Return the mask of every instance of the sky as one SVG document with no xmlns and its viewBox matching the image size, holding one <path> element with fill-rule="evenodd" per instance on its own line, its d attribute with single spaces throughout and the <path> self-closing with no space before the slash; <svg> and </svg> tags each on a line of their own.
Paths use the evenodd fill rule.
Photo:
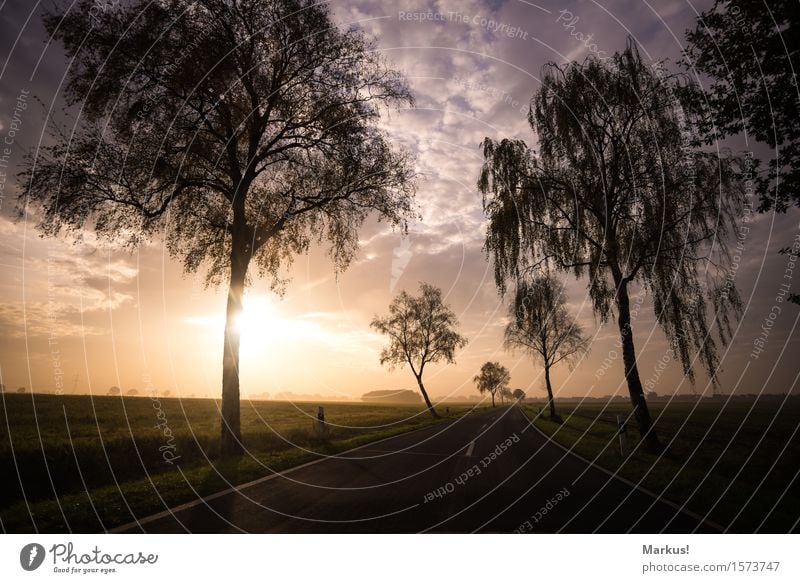
<svg viewBox="0 0 800 583">
<path fill-rule="evenodd" d="M 457 0 L 380 2 L 343 0 L 332 4 L 338 25 L 360 27 L 377 38 L 377 49 L 408 78 L 416 106 L 387 113 L 383 122 L 393 138 L 415 156 L 420 179 L 417 196 L 422 219 L 411 225 L 407 238 L 370 219 L 361 230 L 359 255 L 346 272 L 336 274 L 322 249 L 314 248 L 285 268 L 290 281 L 282 297 L 270 292 L 269 281 L 256 280 L 248 290 L 242 322 L 241 388 L 243 396 L 355 398 L 370 390 L 415 387 L 408 369 L 388 370 L 378 362 L 385 340 L 368 326 L 401 290 L 416 292 L 421 281 L 441 287 L 469 343 L 456 354 L 456 364 L 435 364 L 426 372 L 425 385 L 435 398 L 476 395 L 473 377 L 486 360 L 499 361 L 512 371 L 512 387 L 543 396 L 543 370 L 529 355 L 509 353 L 502 345 L 507 299 L 497 295 L 491 264 L 483 250 L 485 222 L 476 185 L 482 157 L 479 145 L 484 138 L 520 137 L 535 147 L 535 137 L 526 121 L 529 100 L 538 87 L 543 64 L 581 60 L 592 52 L 604 56 L 624 48 L 630 35 L 647 61 L 667 59 L 666 67 L 675 70 L 687 30 L 710 2 L 624 0 L 598 1 Z M 80 242 L 42 238 L 35 230 L 35 209 L 18 208 L 17 171 L 25 155 L 48 137 L 42 130 L 46 110 L 59 111 L 67 64 L 61 46 L 48 42 L 40 18 L 43 3 L 23 0 L 0 1 L 0 378 L 6 389 L 104 394 L 114 385 L 125 391 L 155 389 L 175 395 L 216 396 L 220 395 L 225 289 L 204 289 L 201 276 L 186 275 L 158 239 L 134 251 L 112 248 L 86 231 Z M 789 257 L 777 253 L 800 235 L 800 212 L 792 208 L 788 213 L 756 215 L 732 273 L 746 307 L 731 342 L 721 353 L 720 391 L 727 393 L 798 393 L 798 307 L 776 301 L 781 285 L 800 277 L 800 264 L 793 272 Z M 584 281 L 566 278 L 570 311 L 591 337 L 591 350 L 575 367 L 557 366 L 552 375 L 557 396 L 626 395 L 615 320 L 603 325 L 594 317 Z M 642 381 L 660 394 L 710 394 L 707 376 L 699 373 L 693 387 L 671 356 L 648 299 L 643 297 L 633 324 Z M 748 147 L 769 156 L 763 148 L 735 138 L 726 144 L 737 152 Z M 765 337 L 766 350 L 754 356 L 754 340 Z"/>
</svg>

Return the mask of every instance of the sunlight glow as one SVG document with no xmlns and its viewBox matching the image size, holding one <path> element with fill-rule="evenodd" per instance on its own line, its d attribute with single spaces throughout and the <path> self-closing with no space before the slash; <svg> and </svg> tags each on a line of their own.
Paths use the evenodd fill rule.
<svg viewBox="0 0 800 583">
<path fill-rule="evenodd" d="M 337 340 L 335 334 L 323 328 L 315 318 L 306 318 L 300 317 L 292 319 L 281 316 L 279 308 L 269 296 L 256 295 L 243 298 L 243 310 L 236 320 L 235 327 L 241 334 L 242 352 L 259 353 L 269 348 L 282 347 L 287 341 L 314 340 L 325 343 L 334 344 Z M 223 334 L 225 323 L 225 315 L 216 316 L 203 316 L 186 318 L 187 323 L 208 328 L 215 333 Z"/>
<path fill-rule="evenodd" d="M 236 329 L 241 333 L 240 357 L 241 361 L 241 381 L 247 393 L 254 394 L 264 391 L 271 393 L 284 391 L 297 382 L 298 375 L 302 373 L 304 385 L 320 385 L 339 391 L 339 381 L 349 388 L 354 374 L 381 373 L 378 355 L 384 339 L 361 322 L 352 320 L 345 312 L 315 311 L 292 313 L 291 305 L 283 303 L 267 294 L 252 293 L 245 296 L 242 312 L 235 322 Z M 221 308 L 219 313 L 210 312 L 182 319 L 190 329 L 186 331 L 193 340 L 204 343 L 212 368 L 219 365 L 218 357 L 224 337 L 225 313 Z M 215 379 L 220 372 L 215 368 L 206 373 Z M 318 375 L 319 369 L 328 371 L 324 377 Z M 338 380 L 343 376 L 347 378 L 346 382 Z"/>
<path fill-rule="evenodd" d="M 235 329 L 244 336 L 257 338 L 261 332 L 261 334 L 268 332 L 271 326 L 278 318 L 276 309 L 270 298 L 265 296 L 257 296 L 253 297 L 247 296 L 243 300 L 243 310 L 236 319 Z"/>
</svg>

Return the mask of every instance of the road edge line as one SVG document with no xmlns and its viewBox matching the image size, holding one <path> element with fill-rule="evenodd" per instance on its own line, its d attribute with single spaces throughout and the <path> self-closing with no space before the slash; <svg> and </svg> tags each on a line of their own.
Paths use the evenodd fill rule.
<svg viewBox="0 0 800 583">
<path fill-rule="evenodd" d="M 254 486 L 330 459 L 399 437 L 404 436 L 439 425 L 448 425 L 464 416 L 459 416 L 446 423 L 429 425 L 372 441 L 336 454 L 309 461 L 263 477 L 207 495 L 203 497 L 164 510 L 159 512 L 105 531 L 106 534 L 125 534 L 126 530 L 141 526 L 175 514 L 235 492 Z M 141 533 L 127 533 L 131 534 L 143 534 Z"/>
<path fill-rule="evenodd" d="M 519 411 L 528 422 L 530 426 L 548 441 L 594 468 L 634 488 L 658 501 L 666 504 L 676 510 L 712 528 L 718 530 L 722 535 L 726 532 L 725 528 L 715 522 L 703 517 L 691 510 L 682 507 L 675 502 L 650 490 L 591 461 L 563 445 L 558 442 L 538 428 L 532 420 L 520 408 Z"/>
</svg>

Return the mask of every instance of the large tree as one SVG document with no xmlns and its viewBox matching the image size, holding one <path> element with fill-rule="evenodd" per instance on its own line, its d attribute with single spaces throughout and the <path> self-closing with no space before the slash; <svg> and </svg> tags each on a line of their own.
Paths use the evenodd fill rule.
<svg viewBox="0 0 800 583">
<path fill-rule="evenodd" d="M 425 283 L 420 283 L 420 296 L 412 296 L 404 290 L 390 303 L 388 316 L 382 317 L 375 316 L 371 323 L 372 328 L 389 337 L 389 345 L 383 348 L 380 357 L 381 364 L 387 364 L 392 367 L 408 365 L 413 373 L 429 411 L 433 417 L 439 417 L 424 386 L 422 378 L 427 364 L 443 360 L 449 363 L 455 363 L 455 351 L 466 344 L 466 340 L 457 332 L 458 322 L 456 315 L 444 301 L 441 289 Z"/>
<path fill-rule="evenodd" d="M 502 292 L 507 284 L 546 264 L 579 277 L 588 276 L 588 288 L 595 312 L 604 323 L 615 306 L 628 388 L 640 432 L 648 449 L 661 449 L 644 396 L 638 371 L 631 319 L 629 288 L 636 283 L 650 292 L 656 316 L 687 376 L 693 380 L 693 360 L 699 359 L 713 378 L 718 365 L 717 342 L 712 336 L 708 312 L 710 299 L 721 343 L 727 341 L 731 319 L 740 304 L 735 288 L 724 281 L 728 237 L 742 208 L 742 190 L 733 159 L 690 147 L 691 124 L 682 100 L 693 93 L 660 66 L 647 66 L 631 43 L 626 50 L 604 61 L 591 57 L 582 63 L 546 65 L 541 86 L 532 100 L 528 121 L 538 136 L 539 150 L 535 153 L 521 140 L 484 141 L 485 162 L 478 182 L 489 221 L 485 247 L 494 260 L 496 281 Z"/>
<path fill-rule="evenodd" d="M 706 92 L 708 111 L 706 136 L 711 140 L 719 136 L 731 136 L 745 131 L 752 138 L 769 146 L 774 151 L 769 163 L 769 174 L 756 180 L 761 198 L 760 210 L 786 211 L 789 204 L 800 205 L 800 94 L 796 73 L 800 63 L 800 4 L 795 0 L 739 0 L 716 0 L 713 6 L 699 15 L 695 29 L 687 32 L 684 66 L 693 73 L 712 80 Z"/>
<path fill-rule="evenodd" d="M 225 456 L 241 452 L 239 377 L 240 334 L 235 324 L 248 280 L 266 275 L 280 291 L 282 268 L 313 243 L 327 244 L 336 269 L 345 269 L 358 247 L 358 228 L 371 212 L 402 228 L 413 213 L 413 176 L 406 154 L 393 148 L 376 123 L 383 107 L 409 104 L 412 98 L 404 78 L 383 62 L 372 41 L 358 31 L 337 29 L 326 4 L 307 0 L 140 0 L 98 10 L 93 0 L 81 0 L 74 5 L 48 14 L 44 20 L 48 32 L 64 45 L 70 64 L 65 98 L 76 114 L 74 128 L 55 128 L 53 144 L 38 152 L 27 172 L 27 200 L 40 206 L 41 228 L 48 235 L 92 228 L 99 236 L 138 245 L 157 233 L 190 273 L 205 267 L 209 284 L 229 284 L 223 354 L 221 445 Z"/>
<path fill-rule="evenodd" d="M 497 362 L 490 361 L 483 364 L 478 375 L 476 375 L 473 379 L 480 394 L 490 393 L 492 400 L 492 406 L 495 407 L 495 395 L 500 394 L 502 398 L 509 391 L 508 386 L 510 379 L 510 374 L 507 368 Z"/>
<path fill-rule="evenodd" d="M 509 322 L 505 331 L 505 342 L 508 348 L 522 350 L 540 359 L 544 367 L 546 387 L 550 417 L 556 420 L 561 420 L 556 412 L 550 375 L 551 368 L 562 361 L 570 362 L 588 349 L 588 340 L 583 334 L 581 328 L 570 315 L 566 306 L 566 296 L 563 284 L 548 273 L 519 282 L 513 302 L 509 306 Z"/>
</svg>

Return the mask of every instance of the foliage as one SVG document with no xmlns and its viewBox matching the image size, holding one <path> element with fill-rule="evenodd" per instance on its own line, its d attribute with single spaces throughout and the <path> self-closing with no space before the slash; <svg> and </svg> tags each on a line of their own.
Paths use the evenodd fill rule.
<svg viewBox="0 0 800 583">
<path fill-rule="evenodd" d="M 566 306 L 566 296 L 563 284 L 548 274 L 535 277 L 529 281 L 523 281 L 518 285 L 513 303 L 509 307 L 509 322 L 505 331 L 505 343 L 511 349 L 521 349 L 541 358 L 547 369 L 561 362 L 573 360 L 588 348 L 588 339 L 584 337 L 582 329 L 570 316 Z"/>
<path fill-rule="evenodd" d="M 760 0 L 739 0 L 734 3 L 724 0 L 716 0 L 713 6 L 699 15 L 694 29 L 687 32 L 687 44 L 683 65 L 694 74 L 712 79 L 706 91 L 707 104 L 706 133 L 709 144 L 718 138 L 746 132 L 748 136 L 768 145 L 775 154 L 769 161 L 769 176 L 759 176 L 756 182 L 761 196 L 761 211 L 772 209 L 782 212 L 791 204 L 800 205 L 800 130 L 797 80 L 795 70 L 800 58 L 800 49 L 796 40 L 800 19 L 800 7 L 795 0 L 771 0 L 768 4 Z"/>
<path fill-rule="evenodd" d="M 566 306 L 566 296 L 563 284 L 552 277 L 548 272 L 528 280 L 524 279 L 518 282 L 514 301 L 509 307 L 509 322 L 505 331 L 505 345 L 512 349 L 520 349 L 541 360 L 545 370 L 545 386 L 548 396 L 551 417 L 557 418 L 550 375 L 551 368 L 562 361 L 572 362 L 588 349 L 588 339 L 584 336 L 581 328 L 570 316 Z"/>
<path fill-rule="evenodd" d="M 305 0 L 255 0 L 233 3 L 216 0 L 139 2 L 97 13 L 88 0 L 66 13 L 51 13 L 44 19 L 48 32 L 65 45 L 67 57 L 76 59 L 67 76 L 68 103 L 81 106 L 73 135 L 54 126 L 56 142 L 42 151 L 29 170 L 29 199 L 43 205 L 42 229 L 49 235 L 91 227 L 103 237 L 137 245 L 150 235 L 163 232 L 171 252 L 182 259 L 188 272 L 206 265 L 209 284 L 227 279 L 233 235 L 241 236 L 260 273 L 269 273 L 277 285 L 279 267 L 314 241 L 327 241 L 336 267 L 346 267 L 357 246 L 357 228 L 372 209 L 398 226 L 411 215 L 411 171 L 405 154 L 394 150 L 376 124 L 382 105 L 410 103 L 412 97 L 401 74 L 385 66 L 364 34 L 333 27 L 328 7 Z"/>
<path fill-rule="evenodd" d="M 741 302 L 734 286 L 727 280 L 728 244 L 742 210 L 743 190 L 740 179 L 743 163 L 728 154 L 711 153 L 692 147 L 696 135 L 689 100 L 698 93 L 685 79 L 667 73 L 661 64 L 645 65 L 634 45 L 604 61 L 591 57 L 582 63 L 546 65 L 541 87 L 532 100 L 529 121 L 538 138 L 539 152 L 533 152 L 522 140 L 483 141 L 484 163 L 478 184 L 489 221 L 485 249 L 494 260 L 496 281 L 501 290 L 544 265 L 587 279 L 594 310 L 604 323 L 615 306 L 621 335 L 626 376 L 641 431 L 655 437 L 639 379 L 631 329 L 628 287 L 636 282 L 652 296 L 655 315 L 686 375 L 693 381 L 693 363 L 698 359 L 713 378 L 718 365 L 718 342 L 725 343 L 730 338 L 732 319 L 739 314 Z M 713 322 L 718 341 L 711 334 Z"/>
<path fill-rule="evenodd" d="M 223 362 L 222 431 L 231 454 L 241 451 L 239 420 L 239 332 L 233 324 L 240 312 L 246 282 L 255 275 L 268 277 L 274 289 L 282 290 L 281 270 L 313 243 L 326 245 L 336 270 L 346 268 L 358 248 L 358 229 L 372 212 L 402 230 L 415 214 L 413 207 L 414 177 L 408 154 L 393 147 L 377 123 L 383 108 L 413 102 L 404 77 L 384 63 L 371 40 L 359 31 L 336 28 L 328 5 L 307 0 L 138 0 L 97 11 L 93 0 L 80 0 L 76 6 L 46 13 L 43 23 L 52 38 L 63 43 L 71 63 L 66 79 L 66 98 L 77 118 L 72 129 L 52 124 L 53 141 L 33 155 L 23 177 L 28 185 L 22 205 L 35 204 L 46 236 L 66 232 L 80 235 L 89 229 L 106 239 L 137 246 L 158 234 L 189 273 L 205 268 L 207 284 L 229 283 Z"/>
<path fill-rule="evenodd" d="M 426 283 L 420 283 L 420 296 L 412 296 L 403 290 L 389 305 L 389 315 L 382 318 L 375 315 L 371 323 L 372 328 L 389 337 L 389 344 L 381 350 L 380 363 L 392 367 L 408 365 L 412 371 L 431 413 L 436 415 L 422 382 L 422 375 L 427 364 L 444 361 L 451 364 L 455 362 L 455 351 L 467 344 L 467 340 L 457 332 L 458 322 L 456 315 L 444 301 L 441 289 Z"/>
<path fill-rule="evenodd" d="M 484 394 L 488 392 L 491 396 L 494 405 L 496 394 L 503 394 L 508 391 L 508 385 L 510 381 L 510 374 L 507 368 L 503 366 L 498 362 L 492 362 L 491 361 L 483 364 L 478 375 L 473 378 L 473 382 L 475 382 L 480 393 Z"/>
</svg>

